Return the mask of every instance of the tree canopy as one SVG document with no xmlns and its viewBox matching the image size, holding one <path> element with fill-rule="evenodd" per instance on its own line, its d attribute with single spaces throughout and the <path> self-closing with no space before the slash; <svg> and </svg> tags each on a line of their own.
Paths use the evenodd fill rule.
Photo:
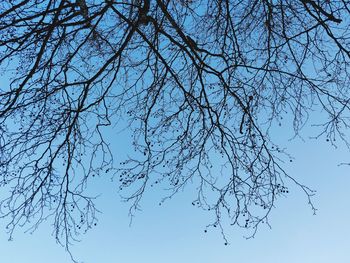
<svg viewBox="0 0 350 263">
<path fill-rule="evenodd" d="M 197 190 L 193 204 L 215 215 L 215 220 L 207 225 L 218 227 L 224 235 L 222 220 L 229 220 L 231 224 L 252 229 L 252 236 L 261 222 L 268 222 L 268 216 L 278 197 L 287 194 L 289 183 L 297 184 L 310 200 L 314 192 L 285 172 L 285 163 L 292 160 L 284 149 L 275 143 L 271 130 L 278 125 L 284 125 L 298 135 L 313 111 L 320 112 L 319 136 L 333 143 L 336 138 L 348 144 L 346 130 L 350 124 L 349 115 L 350 86 L 348 69 L 350 60 L 350 2 L 321 0 L 93 0 L 3 0 L 0 4 L 0 71 L 10 82 L 0 88 L 0 186 L 2 190 L 0 205 L 0 217 L 7 217 L 10 236 L 18 225 L 35 229 L 46 219 L 53 220 L 56 239 L 67 247 L 79 232 L 84 232 L 96 223 L 96 209 L 92 198 L 84 192 L 91 178 L 107 172 L 118 178 L 120 190 L 129 193 L 125 198 L 131 203 L 130 213 L 137 211 L 143 195 L 152 184 L 160 184 L 170 192 L 161 202 L 176 194 L 190 183 L 195 184 Z M 105 137 L 106 126 L 118 125 L 125 122 L 133 138 L 134 155 L 119 164 L 113 163 L 113 154 Z"/>
</svg>

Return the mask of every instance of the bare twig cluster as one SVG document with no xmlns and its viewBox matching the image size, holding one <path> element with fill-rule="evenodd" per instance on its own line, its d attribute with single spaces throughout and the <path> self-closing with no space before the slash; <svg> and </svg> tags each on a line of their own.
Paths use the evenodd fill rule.
<svg viewBox="0 0 350 263">
<path fill-rule="evenodd" d="M 121 190 L 127 188 L 132 193 L 126 197 L 132 203 L 131 214 L 137 208 L 144 193 L 152 184 L 163 184 L 170 192 L 162 202 L 178 192 L 190 182 L 198 186 L 194 205 L 213 212 L 217 218 L 208 226 L 218 226 L 223 232 L 222 219 L 229 219 L 231 224 L 253 229 L 253 235 L 259 224 L 268 221 L 268 216 L 278 197 L 289 192 L 285 181 L 294 181 L 306 194 L 309 200 L 313 193 L 309 188 L 297 182 L 284 171 L 282 163 L 290 158 L 269 136 L 271 127 L 286 114 L 293 117 L 293 127 L 296 135 L 306 122 L 312 109 L 322 109 L 326 122 L 320 124 L 320 134 L 333 141 L 337 136 L 346 142 L 344 131 L 349 125 L 349 25 L 350 5 L 349 1 L 303 0 L 195 0 L 191 1 L 171 0 L 75 0 L 3 0 L 0 4 L 0 68 L 12 78 L 9 85 L 0 88 L 0 186 L 9 193 L 0 202 L 1 217 L 10 218 L 8 226 L 10 234 L 18 226 L 26 225 L 34 229 L 47 218 L 54 218 L 54 232 L 58 241 L 67 246 L 82 231 L 86 231 L 96 223 L 96 209 L 91 196 L 87 196 L 84 191 L 91 178 L 114 168 L 109 144 L 105 140 L 103 127 L 112 125 L 122 118 L 126 119 L 133 134 L 135 154 L 117 167 Z"/>
</svg>

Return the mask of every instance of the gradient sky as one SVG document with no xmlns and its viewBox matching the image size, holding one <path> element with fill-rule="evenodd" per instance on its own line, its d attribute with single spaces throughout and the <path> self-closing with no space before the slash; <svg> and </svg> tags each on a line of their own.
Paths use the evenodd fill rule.
<svg viewBox="0 0 350 263">
<path fill-rule="evenodd" d="M 331 262 L 344 263 L 350 262 L 350 203 L 350 166 L 338 166 L 342 162 L 350 161 L 349 151 L 343 148 L 334 149 L 322 138 L 318 140 L 307 140 L 311 130 L 304 129 L 305 141 L 298 139 L 289 142 L 285 127 L 275 131 L 276 136 L 295 158 L 294 162 L 286 164 L 286 169 L 294 178 L 318 191 L 313 201 L 318 210 L 315 217 L 307 204 L 307 199 L 299 189 L 292 187 L 288 197 L 279 199 L 270 217 L 271 229 L 262 225 L 254 239 L 244 239 L 245 232 L 237 228 L 226 229 L 229 245 L 225 246 L 219 231 L 211 229 L 205 234 L 203 230 L 210 221 L 212 216 L 192 206 L 193 194 L 190 188 L 162 206 L 158 206 L 160 196 L 157 192 L 147 194 L 142 203 L 142 210 L 136 216 L 129 227 L 128 205 L 120 201 L 116 183 L 110 181 L 109 177 L 97 179 L 93 189 L 102 194 L 97 203 L 102 212 L 97 227 L 82 236 L 82 241 L 73 245 L 72 250 L 77 260 L 87 263 L 116 262 L 176 263 L 181 262 L 201 263 L 226 262 L 293 263 L 297 262 L 318 263 L 327 263 Z M 57 244 L 51 235 L 52 229 L 49 224 L 43 225 L 33 234 L 24 234 L 24 229 L 18 229 L 13 241 L 9 242 L 3 225 L 0 221 L 0 262 L 9 263 L 71 263 L 68 253 Z M 114 147 L 118 162 L 118 153 L 127 151 L 128 146 L 120 133 Z"/>
<path fill-rule="evenodd" d="M 308 205 L 306 195 L 298 188 L 294 187 L 290 181 L 285 184 L 291 188 L 288 197 L 277 200 L 276 207 L 270 214 L 271 229 L 264 225 L 260 226 L 255 238 L 249 239 L 244 238 L 248 233 L 236 227 L 226 229 L 229 245 L 225 247 L 223 238 L 218 230 L 210 228 L 208 233 L 204 233 L 205 226 L 212 221 L 212 215 L 190 205 L 195 196 L 190 187 L 161 206 L 157 205 L 162 196 L 155 192 L 147 193 L 142 202 L 142 211 L 138 212 L 131 225 L 128 215 L 129 204 L 120 202 L 117 182 L 111 182 L 110 177 L 97 178 L 92 190 L 101 195 L 96 203 L 101 212 L 97 226 L 81 237 L 81 241 L 72 245 L 71 249 L 78 262 L 91 263 L 224 263 L 240 262 L 255 263 L 350 263 L 350 166 L 338 164 L 350 161 L 350 151 L 341 145 L 336 149 L 328 144 L 325 138 L 310 141 L 308 137 L 314 135 L 310 126 L 303 129 L 304 141 L 300 139 L 288 140 L 292 135 L 289 131 L 290 127 L 284 127 L 274 130 L 275 138 L 281 147 L 285 146 L 295 159 L 292 163 L 287 163 L 285 167 L 289 174 L 302 183 L 317 191 L 313 201 L 318 210 L 316 216 Z M 52 234 L 53 230 L 49 222 L 32 234 L 24 233 L 25 229 L 17 229 L 13 241 L 9 241 L 4 225 L 4 221 L 0 221 L 0 263 L 71 263 L 70 257 L 63 247 L 57 244 Z M 118 164 L 120 156 L 131 147 L 124 138 L 126 132 L 110 138 L 117 138 L 112 147 Z"/>
</svg>

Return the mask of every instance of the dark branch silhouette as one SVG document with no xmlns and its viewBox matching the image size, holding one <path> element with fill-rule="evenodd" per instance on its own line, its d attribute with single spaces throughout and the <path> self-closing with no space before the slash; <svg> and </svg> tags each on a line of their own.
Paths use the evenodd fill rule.
<svg viewBox="0 0 350 263">
<path fill-rule="evenodd" d="M 45 219 L 53 220 L 55 238 L 68 248 L 78 235 L 94 226 L 97 221 L 93 197 L 86 194 L 86 188 L 92 178 L 106 172 L 118 177 L 123 196 L 131 203 L 130 215 L 137 210 L 144 193 L 154 185 L 168 189 L 169 194 L 161 199 L 161 203 L 179 192 L 190 183 L 196 185 L 196 191 L 193 205 L 213 213 L 216 219 L 206 227 L 219 227 L 227 244 L 222 220 L 229 220 L 230 224 L 252 229 L 253 236 L 261 223 L 268 223 L 268 216 L 278 197 L 287 195 L 289 183 L 295 183 L 304 191 L 312 208 L 311 198 L 313 191 L 286 173 L 283 166 L 292 158 L 275 143 L 269 132 L 276 124 L 285 125 L 282 117 L 292 118 L 296 137 L 308 119 L 311 111 L 321 111 L 324 123 L 319 124 L 319 137 L 323 136 L 333 143 L 337 137 L 349 145 L 344 131 L 349 127 L 349 32 L 350 5 L 347 1 L 227 0 L 127 0 L 123 1 L 65 0 L 3 0 L 0 4 L 0 69 L 11 81 L 0 88 L 0 184 L 1 188 L 0 217 L 8 220 L 7 227 L 11 237 L 17 226 L 25 226 L 34 231 Z M 105 138 L 106 127 L 114 125 L 124 119 L 133 137 L 134 155 L 119 164 L 113 163 L 112 153 Z"/>
</svg>

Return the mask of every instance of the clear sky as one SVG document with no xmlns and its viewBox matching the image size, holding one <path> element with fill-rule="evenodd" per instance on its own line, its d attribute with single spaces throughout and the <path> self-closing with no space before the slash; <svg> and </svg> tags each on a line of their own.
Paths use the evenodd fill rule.
<svg viewBox="0 0 350 263">
<path fill-rule="evenodd" d="M 285 184 L 292 187 L 288 197 L 277 200 L 276 207 L 270 214 L 271 229 L 264 225 L 259 228 L 255 238 L 247 239 L 243 236 L 250 234 L 236 227 L 225 229 L 229 243 L 226 247 L 219 230 L 210 228 L 208 233 L 204 233 L 205 226 L 212 221 L 212 215 L 191 205 L 194 196 L 191 187 L 161 206 L 157 205 L 162 197 L 155 188 L 145 196 L 142 202 L 142 211 L 138 212 L 131 225 L 128 215 L 129 204 L 120 202 L 117 182 L 111 182 L 110 177 L 97 178 L 92 188 L 96 194 L 102 194 L 96 202 L 101 212 L 97 226 L 81 237 L 81 242 L 74 243 L 71 249 L 78 262 L 91 263 L 227 263 L 237 262 L 258 263 L 350 263 L 350 165 L 338 165 L 343 162 L 350 162 L 350 151 L 341 146 L 337 150 L 327 143 L 325 137 L 318 140 L 308 140 L 312 130 L 307 127 L 303 130 L 305 141 L 300 139 L 288 140 L 292 135 L 288 133 L 289 127 L 283 127 L 273 131 L 282 148 L 284 145 L 295 159 L 292 163 L 286 163 L 285 167 L 289 174 L 302 183 L 317 191 L 313 201 L 318 210 L 316 216 L 308 205 L 306 195 L 298 188 L 294 187 L 290 181 Z M 56 243 L 52 234 L 53 230 L 49 221 L 32 234 L 24 233 L 25 229 L 17 229 L 13 241 L 9 241 L 4 225 L 4 221 L 0 221 L 0 263 L 71 263 L 70 257 L 63 247 Z M 119 156 L 126 153 L 131 146 L 123 138 L 127 132 L 111 137 L 115 139 L 112 147 L 117 163 L 121 160 Z"/>
<path fill-rule="evenodd" d="M 128 205 L 120 202 L 115 183 L 111 183 L 109 177 L 96 179 L 96 192 L 103 192 L 97 203 L 102 212 L 97 226 L 82 237 L 82 241 L 73 245 L 71 249 L 78 260 L 85 263 L 114 262 L 176 263 L 180 262 L 201 263 L 226 262 L 293 263 L 297 262 L 318 263 L 327 263 L 331 262 L 344 263 L 350 262 L 350 213 L 349 204 L 350 166 L 337 166 L 341 162 L 350 161 L 349 151 L 341 148 L 335 149 L 328 145 L 325 139 L 300 141 L 299 139 L 289 142 L 281 135 L 286 132 L 282 128 L 276 131 L 284 145 L 289 147 L 289 152 L 296 158 L 294 162 L 287 165 L 287 169 L 292 176 L 316 190 L 317 194 L 314 199 L 314 204 L 318 208 L 317 215 L 313 216 L 303 192 L 293 188 L 288 198 L 281 198 L 277 203 L 276 209 L 272 211 L 270 218 L 272 229 L 262 226 L 254 239 L 245 240 L 243 231 L 236 228 L 226 229 L 230 244 L 226 247 L 219 232 L 211 228 L 207 234 L 203 231 L 207 223 L 210 223 L 210 215 L 192 206 L 193 195 L 189 189 L 172 200 L 167 202 L 162 206 L 158 206 L 160 196 L 156 192 L 148 194 L 142 202 L 142 210 L 136 216 L 129 227 Z M 22 229 L 18 230 L 12 242 L 8 242 L 4 227 L 0 228 L 0 262 L 9 263 L 69 263 L 70 259 L 64 249 L 57 244 L 51 235 L 52 227 L 44 225 L 33 234 L 24 234 Z M 122 134 L 115 143 L 116 154 L 126 150 L 127 144 L 122 144 Z"/>
</svg>

